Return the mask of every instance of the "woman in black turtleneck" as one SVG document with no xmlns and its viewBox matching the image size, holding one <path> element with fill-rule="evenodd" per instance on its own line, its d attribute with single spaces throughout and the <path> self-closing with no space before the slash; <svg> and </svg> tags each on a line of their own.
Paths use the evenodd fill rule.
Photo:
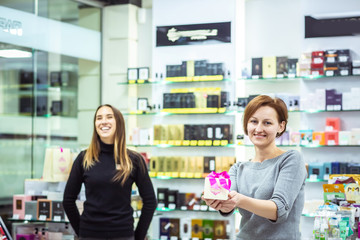
<svg viewBox="0 0 360 240">
<path fill-rule="evenodd" d="M 80 153 L 74 162 L 70 175 L 65 188 L 63 204 L 65 211 L 74 230 L 81 240 L 98 240 L 102 239 L 121 240 L 144 240 L 155 210 L 157 204 L 153 187 L 147 171 L 145 163 L 141 155 L 126 148 L 125 126 L 124 119 L 120 111 L 110 105 L 101 105 L 96 111 L 94 119 L 94 129 L 91 143 L 88 148 Z M 134 228 L 133 210 L 131 206 L 131 195 L 133 182 L 137 185 L 143 204 L 140 218 L 135 231 Z M 85 186 L 86 200 L 84 203 L 84 212 L 80 215 L 75 203 L 83 182 Z"/>
</svg>

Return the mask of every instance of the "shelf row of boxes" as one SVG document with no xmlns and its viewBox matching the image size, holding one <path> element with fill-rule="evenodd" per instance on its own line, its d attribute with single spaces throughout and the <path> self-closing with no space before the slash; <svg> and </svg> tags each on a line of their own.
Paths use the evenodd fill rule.
<svg viewBox="0 0 360 240">
<path fill-rule="evenodd" d="M 235 157 L 229 156 L 187 156 L 189 157 L 181 156 L 175 156 L 171 157 L 161 156 L 153 156 L 150 160 L 150 171 L 149 175 L 152 177 L 160 176 L 164 176 L 178 178 L 201 178 L 206 176 L 213 171 L 217 172 L 228 171 L 230 168 L 236 161 Z"/>
</svg>

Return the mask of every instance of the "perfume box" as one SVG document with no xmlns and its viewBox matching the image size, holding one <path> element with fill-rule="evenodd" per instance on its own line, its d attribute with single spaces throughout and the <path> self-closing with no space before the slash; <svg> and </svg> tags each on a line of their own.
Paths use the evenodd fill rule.
<svg viewBox="0 0 360 240">
<path fill-rule="evenodd" d="M 348 172 L 348 163 L 342 162 L 340 162 L 340 172 L 338 173 L 343 174 L 347 174 Z"/>
<path fill-rule="evenodd" d="M 195 60 L 194 63 L 194 70 L 195 76 L 202 76 L 207 75 L 207 60 Z"/>
<path fill-rule="evenodd" d="M 138 79 L 138 68 L 128 68 L 127 72 L 127 76 L 128 82 L 132 82 L 135 81 L 135 83 Z"/>
<path fill-rule="evenodd" d="M 331 162 L 331 173 L 334 174 L 339 174 L 340 172 L 340 163 L 338 162 Z"/>
<path fill-rule="evenodd" d="M 161 218 L 159 219 L 160 223 L 159 225 L 160 229 L 160 239 L 164 239 L 162 238 L 167 237 L 169 240 L 170 232 L 170 228 L 171 224 L 170 223 L 170 219 L 168 218 Z"/>
<path fill-rule="evenodd" d="M 351 62 L 351 57 L 350 50 L 348 49 L 340 49 L 342 50 L 338 50 L 338 62 L 341 63 L 347 62 Z"/>
<path fill-rule="evenodd" d="M 325 131 L 325 145 L 339 145 L 339 131 Z"/>
<path fill-rule="evenodd" d="M 317 177 L 317 179 L 323 179 L 324 175 L 324 171 L 323 173 L 324 167 L 323 163 L 313 162 L 314 163 L 309 163 L 309 176 L 314 175 L 318 176 Z"/>
<path fill-rule="evenodd" d="M 24 219 L 25 215 L 25 202 L 27 201 L 31 201 L 31 197 L 30 195 L 26 195 L 20 194 L 22 195 L 13 195 L 13 217 L 17 215 L 18 217 L 18 219 Z"/>
<path fill-rule="evenodd" d="M 171 157 L 165 157 L 165 168 L 164 172 L 171 173 L 169 172 L 173 172 L 173 158 Z"/>
<path fill-rule="evenodd" d="M 168 193 L 169 189 L 167 188 L 157 188 L 157 196 L 158 204 L 158 208 L 168 207 Z"/>
<path fill-rule="evenodd" d="M 324 162 L 323 164 L 324 168 L 323 169 L 324 175 L 323 179 L 326 180 L 330 179 L 329 178 L 329 175 L 332 174 L 331 169 L 331 162 Z"/>
<path fill-rule="evenodd" d="M 351 131 L 339 131 L 339 145 L 350 145 L 351 143 Z"/>
<path fill-rule="evenodd" d="M 340 118 L 338 117 L 334 117 L 336 118 L 326 118 L 326 123 L 325 130 L 328 131 L 340 131 Z"/>
<path fill-rule="evenodd" d="M 39 199 L 38 202 L 37 211 L 38 209 L 37 215 L 37 219 L 40 220 L 48 220 L 48 221 L 52 220 L 52 202 L 51 200 L 43 199 Z"/>
<path fill-rule="evenodd" d="M 148 82 L 150 77 L 150 71 L 149 67 L 141 67 L 139 68 L 138 69 L 138 79 L 143 80 L 146 82 Z"/>
<path fill-rule="evenodd" d="M 300 145 L 301 140 L 301 136 L 300 132 L 291 132 L 290 135 L 290 145 Z"/>
<path fill-rule="evenodd" d="M 339 71 L 339 75 L 342 76 L 347 76 L 351 75 L 352 71 L 351 65 L 345 66 L 343 66 L 339 64 L 338 71 Z"/>
<path fill-rule="evenodd" d="M 313 132 L 313 144 L 316 145 L 325 145 L 325 133 L 323 132 Z"/>
<path fill-rule="evenodd" d="M 190 239 L 191 237 L 191 227 L 192 229 L 191 223 L 191 219 L 189 218 L 182 217 L 180 220 L 180 239 Z"/>
<path fill-rule="evenodd" d="M 195 76 L 202 76 L 207 75 L 207 60 L 195 60 L 194 62 L 194 66 Z"/>
<path fill-rule="evenodd" d="M 220 96 L 220 106 L 221 108 L 228 107 L 229 105 L 229 92 L 225 91 L 221 91 Z"/>
<path fill-rule="evenodd" d="M 217 173 L 218 171 L 218 173 L 226 170 L 227 169 L 223 169 L 223 163 L 222 165 L 223 157 L 219 156 L 216 156 L 215 159 L 215 169 Z"/>
<path fill-rule="evenodd" d="M 312 144 L 312 140 L 313 138 L 312 136 L 313 130 L 302 130 L 298 131 L 300 132 L 300 143 L 301 145 L 305 145 Z"/>
<path fill-rule="evenodd" d="M 191 237 L 194 238 L 203 239 L 202 223 L 202 219 L 192 219 L 191 222 Z"/>
<path fill-rule="evenodd" d="M 36 219 L 37 217 L 37 201 L 26 201 L 25 204 L 25 215 L 23 216 L 27 216 L 30 217 L 31 215 L 31 219 Z"/>
<path fill-rule="evenodd" d="M 322 68 L 312 68 L 310 72 L 311 75 L 314 76 L 324 75 L 324 69 Z"/>
<path fill-rule="evenodd" d="M 168 206 L 170 209 L 174 209 L 179 208 L 178 203 L 178 190 L 168 190 Z"/>
<path fill-rule="evenodd" d="M 210 179 L 211 181 L 210 177 L 206 177 L 204 182 L 204 198 L 206 199 L 210 199 L 227 200 L 228 198 L 229 190 L 221 186 L 220 180 L 219 178 L 215 178 L 217 186 L 217 188 L 214 188 L 211 184 Z M 231 185 L 229 183 L 230 179 L 226 179 L 226 184 L 229 185 Z M 227 166 L 222 166 L 225 168 L 227 168 Z"/>
<path fill-rule="evenodd" d="M 270 57 L 263 57 L 262 60 L 262 66 L 263 68 L 262 73 L 264 78 L 275 78 L 276 76 L 277 70 L 276 68 L 277 64 L 275 55 Z"/>
<path fill-rule="evenodd" d="M 167 170 L 165 169 L 166 167 L 165 165 L 166 157 L 160 156 L 157 158 L 157 168 L 158 172 L 164 172 Z"/>
<path fill-rule="evenodd" d="M 360 128 L 355 128 L 351 130 L 351 145 L 360 145 Z"/>
<path fill-rule="evenodd" d="M 288 59 L 288 76 L 291 77 L 295 77 L 297 73 L 297 67 L 298 59 Z"/>
<path fill-rule="evenodd" d="M 230 163 L 229 161 L 230 157 L 227 157 L 223 156 L 222 159 L 222 167 L 223 171 L 229 171 L 229 167 Z"/>
<path fill-rule="evenodd" d="M 180 167 L 179 171 L 180 173 L 184 173 L 188 172 L 188 157 L 181 157 L 180 160 Z"/>
<path fill-rule="evenodd" d="M 313 53 L 312 51 L 311 67 L 312 69 L 319 68 L 323 68 L 324 64 L 324 51 L 314 51 Z"/>
<path fill-rule="evenodd" d="M 248 103 L 248 98 L 238 98 L 237 104 L 238 108 L 238 110 L 242 111 L 242 109 L 243 111 Z"/>
<path fill-rule="evenodd" d="M 338 60 L 338 51 L 336 50 L 326 50 L 325 52 L 325 56 L 324 60 L 326 65 L 329 64 L 337 64 Z"/>
<path fill-rule="evenodd" d="M 348 163 L 347 166 L 347 174 L 360 174 L 360 164 L 356 163 Z"/>
<path fill-rule="evenodd" d="M 214 233 L 214 239 L 225 239 L 226 237 L 226 222 L 221 220 L 214 220 L 214 229 L 213 227 Z"/>
<path fill-rule="evenodd" d="M 288 65 L 288 57 L 276 57 L 276 71 L 277 77 L 284 77 L 288 75 L 289 66 Z"/>
<path fill-rule="evenodd" d="M 203 231 L 203 239 L 213 239 L 214 237 L 214 220 L 203 219 L 202 227 Z"/>
<path fill-rule="evenodd" d="M 207 95 L 207 100 L 206 107 L 209 108 L 218 108 L 219 106 L 219 95 Z"/>
<path fill-rule="evenodd" d="M 198 173 L 202 174 L 204 170 L 204 161 L 202 156 L 198 156 L 194 158 L 195 162 L 195 171 L 193 172 Z"/>
<path fill-rule="evenodd" d="M 188 210 L 193 210 L 194 205 L 199 201 L 197 199 L 195 193 L 185 193 L 185 207 L 186 205 Z"/>
<path fill-rule="evenodd" d="M 206 173 L 211 173 L 211 172 L 216 170 L 215 167 L 216 166 L 215 163 L 215 156 L 206 156 L 202 159 L 204 159 L 204 168 L 203 172 Z"/>
<path fill-rule="evenodd" d="M 65 214 L 63 206 L 62 201 L 52 201 L 52 219 L 56 220 L 57 219 L 61 220 L 65 220 Z"/>
<path fill-rule="evenodd" d="M 187 61 L 186 62 L 186 75 L 187 77 L 191 77 L 195 76 L 195 67 L 194 62 L 193 60 L 189 60 Z"/>
<path fill-rule="evenodd" d="M 179 239 L 180 235 L 180 219 L 176 218 L 171 218 L 170 221 L 170 233 L 169 235 L 172 240 L 174 238 Z"/>
<path fill-rule="evenodd" d="M 262 72 L 263 67 L 262 64 L 262 58 L 252 58 L 252 76 L 255 76 L 262 77 L 263 73 Z"/>
<path fill-rule="evenodd" d="M 157 161 L 158 157 L 152 156 L 150 159 L 150 172 L 158 172 L 158 166 Z"/>
</svg>

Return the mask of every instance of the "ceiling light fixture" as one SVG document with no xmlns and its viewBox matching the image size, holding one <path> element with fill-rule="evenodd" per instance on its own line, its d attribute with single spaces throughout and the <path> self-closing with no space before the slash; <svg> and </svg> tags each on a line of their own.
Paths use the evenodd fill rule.
<svg viewBox="0 0 360 240">
<path fill-rule="evenodd" d="M 0 50 L 0 57 L 9 58 L 30 58 L 32 57 L 32 53 L 27 51 L 18 50 L 14 49 L 2 49 L 4 50 Z"/>
</svg>

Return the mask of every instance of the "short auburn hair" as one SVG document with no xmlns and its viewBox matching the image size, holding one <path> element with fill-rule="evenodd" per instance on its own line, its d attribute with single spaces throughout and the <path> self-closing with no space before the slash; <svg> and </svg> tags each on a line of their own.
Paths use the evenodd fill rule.
<svg viewBox="0 0 360 240">
<path fill-rule="evenodd" d="M 258 109 L 265 106 L 268 106 L 272 108 L 276 111 L 278 120 L 280 124 L 283 120 L 285 122 L 285 126 L 283 131 L 276 136 L 279 137 L 286 131 L 286 126 L 288 122 L 288 112 L 287 107 L 283 100 L 279 98 L 273 98 L 269 96 L 265 95 L 259 95 L 251 100 L 247 105 L 244 111 L 243 118 L 243 126 L 245 134 L 248 135 L 248 130 L 247 125 L 249 120 Z"/>
</svg>

